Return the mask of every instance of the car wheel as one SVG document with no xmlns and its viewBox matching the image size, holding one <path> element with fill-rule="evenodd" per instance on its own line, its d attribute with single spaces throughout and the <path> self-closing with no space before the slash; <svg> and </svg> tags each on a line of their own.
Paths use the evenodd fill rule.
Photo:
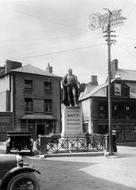
<svg viewBox="0 0 136 190">
<path fill-rule="evenodd" d="M 33 153 L 33 150 L 31 148 L 30 150 L 30 154 L 32 157 Z"/>
<path fill-rule="evenodd" d="M 34 174 L 30 173 L 21 173 L 19 174 L 18 174 L 11 179 L 8 184 L 7 189 L 8 190 L 40 190 L 39 180 L 37 178 Z"/>
</svg>

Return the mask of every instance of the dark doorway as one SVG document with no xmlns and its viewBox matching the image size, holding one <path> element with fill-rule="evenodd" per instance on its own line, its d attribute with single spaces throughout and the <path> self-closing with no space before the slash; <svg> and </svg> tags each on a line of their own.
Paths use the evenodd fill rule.
<svg viewBox="0 0 136 190">
<path fill-rule="evenodd" d="M 45 135 L 45 128 L 44 124 L 38 124 L 37 127 L 37 136 L 40 135 Z"/>
</svg>

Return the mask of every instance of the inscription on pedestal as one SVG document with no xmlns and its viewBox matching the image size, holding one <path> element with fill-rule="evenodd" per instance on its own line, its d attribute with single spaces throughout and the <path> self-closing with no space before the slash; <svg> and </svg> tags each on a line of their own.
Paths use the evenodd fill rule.
<svg viewBox="0 0 136 190">
<path fill-rule="evenodd" d="M 81 111 L 79 106 L 75 107 L 65 107 L 65 108 L 62 114 L 62 132 L 61 136 L 64 137 L 75 137 L 84 136 L 83 132 L 82 131 L 82 118 Z"/>
</svg>

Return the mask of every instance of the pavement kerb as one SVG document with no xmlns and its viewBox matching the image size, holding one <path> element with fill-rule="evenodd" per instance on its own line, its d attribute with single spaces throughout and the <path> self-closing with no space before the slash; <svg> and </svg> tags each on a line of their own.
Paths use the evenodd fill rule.
<svg viewBox="0 0 136 190">
<path fill-rule="evenodd" d="M 98 156 L 102 156 L 105 154 L 102 152 L 79 152 L 77 153 L 63 153 L 49 154 L 44 154 L 33 156 L 36 158 L 42 158 L 57 157 L 91 157 L 95 156 L 93 157 Z"/>
</svg>

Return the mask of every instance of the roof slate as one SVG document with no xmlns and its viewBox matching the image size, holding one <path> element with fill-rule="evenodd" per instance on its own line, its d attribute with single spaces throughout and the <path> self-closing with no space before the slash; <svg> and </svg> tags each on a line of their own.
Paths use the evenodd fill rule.
<svg viewBox="0 0 136 190">
<path fill-rule="evenodd" d="M 52 73 L 50 73 L 39 68 L 31 65 L 29 64 L 24 66 L 23 66 L 19 68 L 11 70 L 11 72 L 15 72 L 26 73 L 40 75 L 48 76 L 55 77 L 60 77 L 61 79 L 61 77 Z"/>
<path fill-rule="evenodd" d="M 85 94 L 83 91 L 82 96 L 80 96 L 79 101 L 85 100 L 86 99 L 90 97 L 104 97 L 108 96 L 106 94 L 106 88 L 108 84 L 106 81 L 106 83 L 99 85 L 95 88 L 90 91 L 90 92 Z M 130 70 L 122 69 L 118 69 L 115 74 L 115 76 L 119 76 L 122 81 L 126 81 L 131 82 L 129 81 L 134 81 L 135 83 L 136 84 L 136 70 Z M 130 87 L 130 97 L 132 98 L 136 98 L 136 92 L 134 90 L 136 85 L 131 85 L 132 84 L 127 85 Z M 115 78 L 110 82 L 112 82 L 117 79 Z"/>
<path fill-rule="evenodd" d="M 81 101 L 90 97 L 97 97 L 95 96 L 99 97 L 98 96 L 102 97 L 106 97 L 106 90 L 105 90 L 108 84 L 109 83 L 105 83 L 97 86 L 91 91 L 89 93 L 83 94 L 82 95 L 79 99 L 79 101 Z"/>
<path fill-rule="evenodd" d="M 116 75 L 120 76 L 122 80 L 125 80 L 128 81 L 126 80 L 131 81 L 136 81 L 136 70 L 129 70 L 123 69 L 119 69 L 116 71 Z"/>
</svg>

